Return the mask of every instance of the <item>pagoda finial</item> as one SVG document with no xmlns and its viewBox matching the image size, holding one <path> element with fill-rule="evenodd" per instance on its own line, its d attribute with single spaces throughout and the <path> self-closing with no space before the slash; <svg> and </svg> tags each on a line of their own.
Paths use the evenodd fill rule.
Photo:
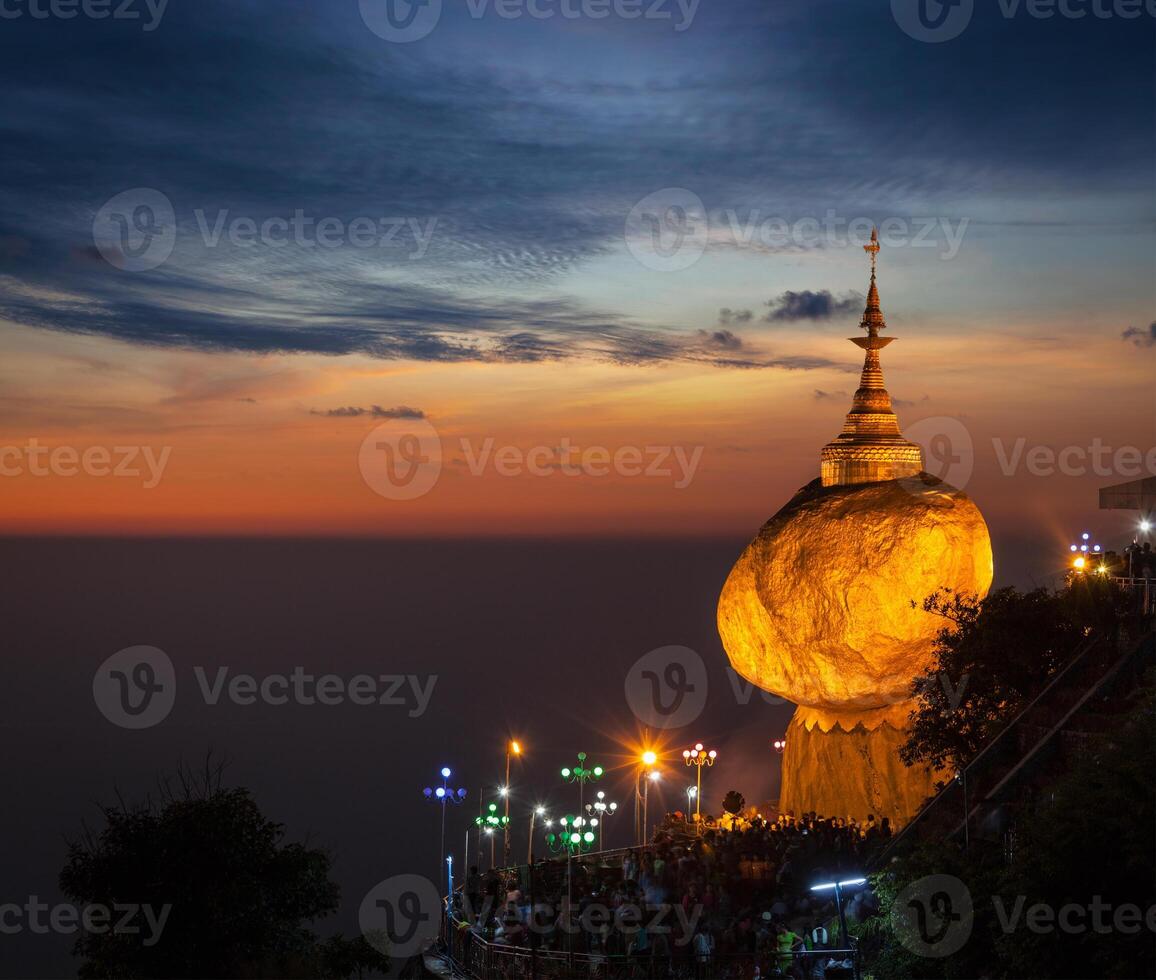
<svg viewBox="0 0 1156 980">
<path fill-rule="evenodd" d="M 877 256 L 881 246 L 879 242 L 877 228 L 873 227 L 870 242 L 862 247 L 870 255 L 871 269 L 871 275 L 867 301 L 860 326 L 872 337 L 878 336 L 879 330 L 884 329 L 886 325 L 881 308 L 876 282 L 876 272 Z"/>
<path fill-rule="evenodd" d="M 876 259 L 881 247 L 878 240 L 878 234 L 877 227 L 873 226 L 870 241 L 867 245 L 863 246 L 864 250 L 870 255 L 872 278 L 874 278 L 876 269 Z"/>
<path fill-rule="evenodd" d="M 844 485 L 898 479 L 918 474 L 922 469 L 921 448 L 902 437 L 889 394 L 885 388 L 879 352 L 895 338 L 879 336 L 879 331 L 886 327 L 876 284 L 876 261 L 880 247 L 877 230 L 873 228 L 870 241 L 864 248 L 871 258 L 871 276 L 866 305 L 860 325 L 868 336 L 851 338 L 852 343 L 866 351 L 860 384 L 856 392 L 842 432 L 821 451 L 821 477 L 823 486 Z"/>
</svg>

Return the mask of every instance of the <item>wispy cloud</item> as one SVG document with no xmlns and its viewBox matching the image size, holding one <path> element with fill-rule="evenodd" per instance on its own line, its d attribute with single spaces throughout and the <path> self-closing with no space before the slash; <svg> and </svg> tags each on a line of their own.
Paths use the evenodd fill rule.
<svg viewBox="0 0 1156 980">
<path fill-rule="evenodd" d="M 424 419 L 426 416 L 424 411 L 406 406 L 399 406 L 391 408 L 384 408 L 378 405 L 373 405 L 368 408 L 351 406 L 334 408 L 325 410 L 311 410 L 310 414 L 336 418 L 357 418 L 367 416 L 377 419 L 396 419 L 409 420 Z"/>
<path fill-rule="evenodd" d="M 1121 336 L 1123 340 L 1129 341 L 1138 347 L 1151 347 L 1156 346 L 1156 322 L 1152 322 L 1147 329 L 1135 327 L 1130 327 L 1124 330 Z"/>
</svg>

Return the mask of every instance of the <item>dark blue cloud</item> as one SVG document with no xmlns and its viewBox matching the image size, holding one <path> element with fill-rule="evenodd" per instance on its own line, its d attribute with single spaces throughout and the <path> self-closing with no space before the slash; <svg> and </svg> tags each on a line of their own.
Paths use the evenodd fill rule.
<svg viewBox="0 0 1156 980">
<path fill-rule="evenodd" d="M 568 294 L 564 278 L 607 256 L 621 256 L 625 214 L 640 197 L 667 185 L 693 188 L 709 206 L 783 215 L 957 213 L 964 200 L 999 217 L 998 201 L 1150 197 L 1152 90 L 1135 80 L 1150 75 L 1153 26 L 1147 22 L 1007 20 L 981 3 L 965 34 L 946 45 L 918 44 L 896 27 L 886 3 L 702 4 L 691 27 L 679 34 L 659 24 L 472 21 L 461 4 L 447 3 L 444 26 L 415 45 L 390 45 L 367 31 L 352 0 L 172 0 L 157 31 L 115 22 L 6 20 L 0 38 L 5 153 L 0 164 L 0 256 L 6 277 L 0 313 L 29 326 L 206 350 L 299 351 L 437 360 L 496 359 L 526 361 L 590 356 L 631 363 L 688 358 L 726 366 L 808 366 L 769 357 L 741 357 L 718 338 L 645 326 Z M 316 218 L 410 219 L 436 228 L 420 257 L 411 238 L 372 250 L 205 246 L 195 213 L 267 220 L 299 209 Z M 179 229 L 174 255 L 160 269 L 128 275 L 110 267 L 92 247 L 92 217 L 111 196 L 133 187 L 157 188 L 173 202 Z"/>
<path fill-rule="evenodd" d="M 799 291 L 787 291 L 767 302 L 768 311 L 763 319 L 769 322 L 808 320 L 824 320 L 837 316 L 849 314 L 860 311 L 865 300 L 862 296 L 852 293 L 842 298 L 835 297 L 830 290 L 801 290 Z"/>
</svg>

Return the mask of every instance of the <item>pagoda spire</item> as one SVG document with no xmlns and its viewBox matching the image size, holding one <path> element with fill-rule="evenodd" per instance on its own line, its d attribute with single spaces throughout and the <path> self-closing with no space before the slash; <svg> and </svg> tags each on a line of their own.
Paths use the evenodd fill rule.
<svg viewBox="0 0 1156 980">
<path fill-rule="evenodd" d="M 867 335 L 849 339 L 866 352 L 860 384 L 840 435 L 823 449 L 821 456 L 821 473 L 823 486 L 856 484 L 903 478 L 922 472 L 922 453 L 919 446 L 903 438 L 884 382 L 879 352 L 896 338 L 880 336 L 880 331 L 886 328 L 877 286 L 877 258 L 880 247 L 877 230 L 873 228 L 870 242 L 863 247 L 870 257 L 871 273 L 867 299 L 860 325 Z"/>
</svg>

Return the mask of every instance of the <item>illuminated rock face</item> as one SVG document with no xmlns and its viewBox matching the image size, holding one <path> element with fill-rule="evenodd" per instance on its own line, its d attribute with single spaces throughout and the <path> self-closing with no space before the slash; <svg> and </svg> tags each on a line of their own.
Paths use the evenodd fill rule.
<svg viewBox="0 0 1156 980">
<path fill-rule="evenodd" d="M 930 663 L 933 639 L 944 623 L 921 609 L 922 600 L 942 586 L 983 595 L 992 581 L 992 554 L 988 529 L 977 507 L 966 495 L 924 472 L 908 479 L 824 488 L 817 479 L 803 489 L 759 531 L 735 564 L 721 593 L 718 609 L 718 629 L 734 670 L 757 686 L 799 704 L 841 712 L 880 708 L 909 698 L 912 679 Z"/>
<path fill-rule="evenodd" d="M 902 702 L 883 712 L 880 718 L 839 715 L 800 708 L 787 730 L 779 808 L 798 816 L 811 811 L 828 816 L 852 816 L 861 821 L 870 813 L 878 821 L 887 816 L 895 829 L 903 825 L 933 791 L 936 780 L 945 776 L 922 767 L 906 767 L 899 758 L 899 749 L 908 736 L 904 726 L 913 702 Z"/>
</svg>

